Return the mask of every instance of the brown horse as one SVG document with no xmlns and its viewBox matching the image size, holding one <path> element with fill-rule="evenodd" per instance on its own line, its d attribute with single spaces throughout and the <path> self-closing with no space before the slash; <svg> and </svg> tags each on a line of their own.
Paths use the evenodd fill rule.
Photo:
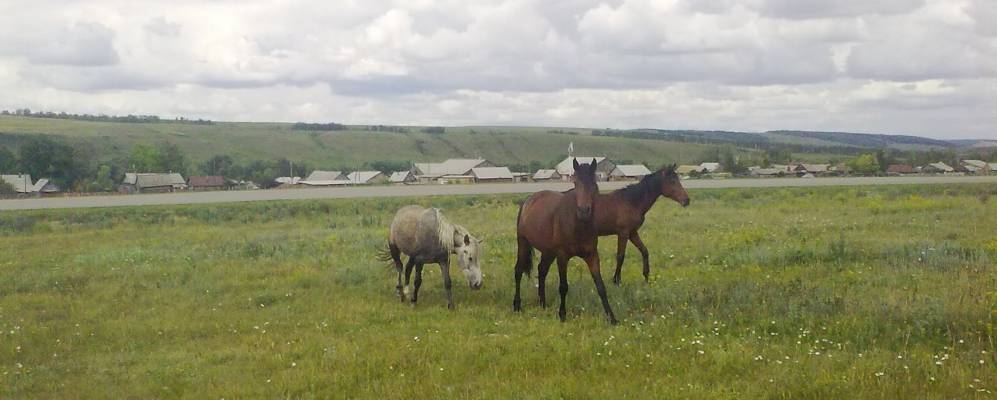
<svg viewBox="0 0 997 400">
<path fill-rule="evenodd" d="M 595 197 L 598 193 L 595 175 L 596 163 L 579 165 L 576 159 L 573 163 L 575 173 L 573 177 L 574 189 L 563 193 L 551 191 L 540 191 L 529 197 L 520 208 L 517 223 L 518 256 L 515 271 L 516 290 L 513 305 L 515 311 L 521 311 L 521 300 L 520 289 L 522 276 L 532 268 L 532 257 L 533 247 L 541 252 L 539 267 L 539 295 L 541 307 L 546 308 L 544 280 L 552 262 L 556 259 L 560 280 L 559 292 L 561 301 L 558 315 L 563 323 L 566 316 L 565 298 L 568 290 L 567 267 L 570 258 L 578 256 L 586 262 L 603 305 L 606 316 L 611 324 L 618 323 L 608 301 L 600 270 L 597 242 L 598 236 L 594 224 L 593 210 Z"/>
<path fill-rule="evenodd" d="M 618 285 L 621 283 L 621 271 L 628 241 L 632 242 L 641 253 L 643 261 L 643 273 L 646 283 L 649 279 L 649 253 L 638 232 L 645 220 L 645 215 L 653 206 L 660 196 L 672 199 L 684 207 L 689 205 L 690 200 L 675 171 L 676 165 L 672 164 L 644 177 L 637 183 L 615 191 L 609 194 L 599 194 L 595 200 L 595 223 L 599 236 L 617 235 L 617 245 L 616 266 L 613 282 Z"/>
</svg>

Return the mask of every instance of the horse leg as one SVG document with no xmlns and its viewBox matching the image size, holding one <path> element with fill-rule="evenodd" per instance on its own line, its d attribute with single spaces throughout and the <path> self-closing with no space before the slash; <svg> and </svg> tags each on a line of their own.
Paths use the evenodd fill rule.
<svg viewBox="0 0 997 400">
<path fill-rule="evenodd" d="M 649 282 L 649 274 L 650 270 L 649 261 L 649 253 L 645 245 L 640 237 L 638 232 L 635 231 L 631 236 L 630 239 L 640 252 L 642 256 L 643 268 L 643 273 L 646 283 Z"/>
<path fill-rule="evenodd" d="M 418 293 L 422 283 L 422 279 L 423 263 L 415 263 L 415 270 L 416 274 L 414 282 L 414 290 L 412 294 L 411 303 L 415 304 L 417 301 Z"/>
<path fill-rule="evenodd" d="M 559 276 L 559 284 L 560 304 L 558 314 L 560 321 L 564 322 L 566 318 L 566 296 L 569 287 L 568 284 L 567 275 L 568 257 L 557 257 L 558 270 Z"/>
<path fill-rule="evenodd" d="M 526 238 L 522 237 L 518 237 L 517 240 L 518 247 L 517 254 L 517 261 L 515 267 L 515 283 L 516 283 L 514 300 L 513 305 L 514 311 L 521 311 L 521 296 L 520 291 L 522 276 L 530 269 L 532 262 L 532 248 Z"/>
<path fill-rule="evenodd" d="M 410 279 L 413 268 L 416 263 L 414 258 L 416 257 L 410 256 L 406 264 L 404 273 L 405 275 L 404 279 L 403 292 L 403 296 L 409 289 Z M 404 295 L 401 300 L 404 301 Z"/>
<path fill-rule="evenodd" d="M 618 240 L 618 244 L 616 258 L 616 266 L 615 273 L 613 279 L 614 285 L 615 283 L 618 287 L 621 283 L 621 271 L 625 256 L 626 249 L 628 240 L 629 239 L 628 235 L 619 234 L 617 238 Z"/>
<path fill-rule="evenodd" d="M 451 278 L 449 272 L 449 260 L 444 260 L 439 263 L 443 280 L 444 286 L 446 293 L 448 305 L 448 309 L 455 309 L 453 302 L 452 297 L 452 285 Z"/>
<path fill-rule="evenodd" d="M 584 257 L 584 259 L 587 264 L 599 295 L 607 318 L 612 325 L 616 325 L 618 323 L 608 301 L 606 289 L 601 275 L 598 252 L 592 252 Z"/>
<path fill-rule="evenodd" d="M 400 250 L 395 246 L 389 243 L 389 252 L 392 259 L 395 268 L 398 273 L 398 276 L 396 288 L 396 294 L 400 297 L 401 301 L 405 302 L 405 296 L 402 283 L 403 283 L 402 276 L 403 278 L 403 269 L 400 257 Z"/>
<path fill-rule="evenodd" d="M 549 271 L 551 265 L 555 258 L 553 255 L 541 254 L 541 258 L 539 262 L 538 271 L 538 295 L 541 308 L 545 308 L 547 307 L 545 291 L 545 287 L 546 277 Z"/>
</svg>

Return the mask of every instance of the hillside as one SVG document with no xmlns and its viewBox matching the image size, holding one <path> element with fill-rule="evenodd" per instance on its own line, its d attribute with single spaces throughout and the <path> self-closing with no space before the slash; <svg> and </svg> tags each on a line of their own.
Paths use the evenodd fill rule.
<svg viewBox="0 0 997 400">
<path fill-rule="evenodd" d="M 529 164 L 532 160 L 547 164 L 565 157 L 569 143 L 574 143 L 575 153 L 605 156 L 618 160 L 630 160 L 654 166 L 667 162 L 687 163 L 695 161 L 715 145 L 641 139 L 626 139 L 592 136 L 588 130 L 517 127 L 465 127 L 447 128 L 444 134 L 421 133 L 419 127 L 411 127 L 407 133 L 368 131 L 359 126 L 340 131 L 319 131 L 293 130 L 290 123 L 259 123 L 221 122 L 205 125 L 170 122 L 142 123 L 99 122 L 8 116 L 0 116 L 0 143 L 14 148 L 25 135 L 43 134 L 50 135 L 72 142 L 86 141 L 105 159 L 127 153 L 133 144 L 152 144 L 165 141 L 177 144 L 192 161 L 201 161 L 217 154 L 228 154 L 238 161 L 284 158 L 307 163 L 317 167 L 343 168 L 376 161 L 435 161 L 453 157 L 482 157 L 500 164 Z"/>
<path fill-rule="evenodd" d="M 770 148 L 785 148 L 792 152 L 795 159 L 816 162 L 850 157 L 873 149 L 920 150 L 954 149 L 979 144 L 975 141 L 945 141 L 913 136 L 836 132 L 778 131 L 756 132 L 640 129 L 630 130 L 595 130 L 583 128 L 504 127 L 489 126 L 448 127 L 441 133 L 426 133 L 422 127 L 391 127 L 345 126 L 334 124 L 304 124 L 295 128 L 295 124 L 230 122 L 198 123 L 158 120 L 154 122 L 113 122 L 0 115 L 0 146 L 16 149 L 23 140 L 34 135 L 46 135 L 71 144 L 84 144 L 102 161 L 126 156 L 133 145 L 168 142 L 177 145 L 192 163 L 201 162 L 215 155 L 230 155 L 237 163 L 284 158 L 318 168 L 348 169 L 380 161 L 402 162 L 439 161 L 448 158 L 482 157 L 505 165 L 526 165 L 532 162 L 550 166 L 565 156 L 569 143 L 573 143 L 577 154 L 606 156 L 617 161 L 636 162 L 657 166 L 666 163 L 694 163 L 721 145 L 733 145 L 746 157 Z"/>
</svg>

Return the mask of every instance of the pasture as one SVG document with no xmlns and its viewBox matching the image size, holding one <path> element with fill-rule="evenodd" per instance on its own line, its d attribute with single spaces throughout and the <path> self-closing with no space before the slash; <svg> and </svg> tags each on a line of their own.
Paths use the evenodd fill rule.
<svg viewBox="0 0 997 400">
<path fill-rule="evenodd" d="M 642 282 L 639 252 L 629 246 L 621 286 L 608 285 L 608 296 L 621 325 L 607 325 L 589 275 L 578 258 L 570 263 L 567 323 L 558 322 L 556 289 L 548 292 L 551 308 L 539 309 L 533 285 L 525 286 L 522 313 L 512 313 L 515 218 L 521 195 L 302 201 L 0 213 L 0 398 L 912 398 L 990 398 L 997 389 L 993 334 L 997 286 L 997 189 L 992 185 L 959 185 L 691 190 L 689 208 L 662 198 L 649 213 L 641 234 L 651 251 L 651 283 Z M 453 271 L 455 310 L 447 310 L 438 267 L 427 266 L 418 305 L 400 304 L 394 292 L 395 272 L 376 258 L 395 210 L 408 202 L 443 208 L 448 218 L 487 239 L 482 265 L 485 287 L 472 293 L 461 273 Z M 609 282 L 614 264 L 615 238 L 599 240 L 604 277 Z"/>
</svg>

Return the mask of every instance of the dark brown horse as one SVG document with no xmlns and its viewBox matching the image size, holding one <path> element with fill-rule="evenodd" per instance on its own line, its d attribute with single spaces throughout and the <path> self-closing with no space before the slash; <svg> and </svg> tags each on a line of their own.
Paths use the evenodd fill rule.
<svg viewBox="0 0 997 400">
<path fill-rule="evenodd" d="M 513 305 L 515 311 L 521 311 L 521 300 L 520 289 L 522 276 L 532 268 L 532 248 L 538 249 L 541 254 L 538 270 L 539 274 L 539 297 L 541 307 L 546 308 L 544 280 L 552 262 L 556 259 L 560 280 L 559 292 L 561 301 L 558 316 L 564 322 L 566 315 L 565 298 L 568 290 L 567 267 L 570 258 L 578 256 L 586 262 L 599 295 L 607 318 L 613 324 L 617 323 L 608 301 L 600 270 L 597 242 L 598 237 L 593 218 L 594 200 L 598 192 L 595 175 L 596 163 L 579 165 L 574 159 L 574 189 L 563 193 L 552 191 L 540 191 L 529 197 L 520 208 L 517 223 L 518 256 L 515 271 L 516 290 Z"/>
<path fill-rule="evenodd" d="M 690 200 L 675 171 L 675 163 L 644 177 L 637 183 L 615 191 L 609 194 L 599 194 L 595 200 L 595 223 L 599 236 L 617 235 L 617 245 L 616 266 L 613 282 L 618 285 L 621 283 L 621 271 L 628 241 L 632 242 L 641 253 L 643 261 L 643 274 L 646 282 L 649 278 L 649 253 L 638 232 L 645 220 L 645 215 L 653 206 L 659 197 L 668 197 L 685 207 L 689 205 Z"/>
</svg>

